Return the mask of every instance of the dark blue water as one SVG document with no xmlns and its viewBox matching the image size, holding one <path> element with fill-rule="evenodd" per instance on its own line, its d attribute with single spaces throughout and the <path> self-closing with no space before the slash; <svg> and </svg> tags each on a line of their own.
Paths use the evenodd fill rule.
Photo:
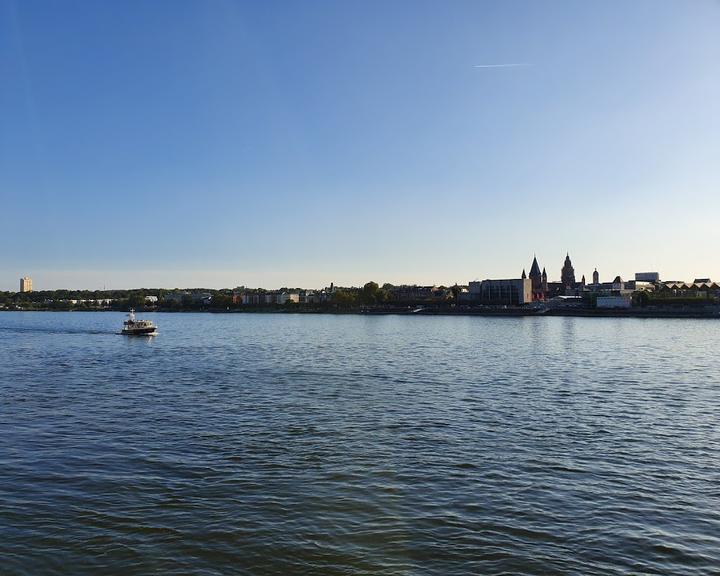
<svg viewBox="0 0 720 576">
<path fill-rule="evenodd" d="M 0 313 L 0 573 L 6 574 L 283 574 L 449 575 L 454 574 L 705 574 L 720 573 L 720 358 L 720 321 L 556 318 L 388 317 L 304 315 L 150 315 L 160 326 L 160 335 L 151 339 L 117 336 L 122 316 L 114 313 Z"/>
</svg>

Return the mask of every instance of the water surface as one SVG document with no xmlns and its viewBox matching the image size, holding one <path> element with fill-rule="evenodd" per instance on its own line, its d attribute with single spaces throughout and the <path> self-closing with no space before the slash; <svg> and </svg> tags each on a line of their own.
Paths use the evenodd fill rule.
<svg viewBox="0 0 720 576">
<path fill-rule="evenodd" d="M 154 314 L 161 333 L 152 339 L 119 336 L 120 313 L 0 313 L 0 554 L 2 574 L 321 574 L 325 575 L 574 574 L 711 574 L 720 570 L 720 436 L 717 413 L 720 397 L 720 323 L 710 320 L 352 316 L 271 314 Z"/>
</svg>

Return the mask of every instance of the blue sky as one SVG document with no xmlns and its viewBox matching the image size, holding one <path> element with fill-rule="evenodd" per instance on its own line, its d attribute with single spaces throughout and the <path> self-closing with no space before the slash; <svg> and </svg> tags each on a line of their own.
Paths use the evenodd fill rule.
<svg viewBox="0 0 720 576">
<path fill-rule="evenodd" d="M 0 289 L 16 290 L 19 276 L 32 275 L 37 288 L 163 286 L 310 286 L 379 282 L 444 284 L 491 277 L 517 277 L 535 253 L 554 280 L 568 250 L 579 276 L 598 268 L 602 279 L 657 269 L 665 279 L 720 278 L 720 2 L 712 0 L 623 1 L 279 2 L 182 1 L 120 2 L 0 0 Z M 481 68 L 477 65 L 513 63 L 527 66 Z"/>
</svg>

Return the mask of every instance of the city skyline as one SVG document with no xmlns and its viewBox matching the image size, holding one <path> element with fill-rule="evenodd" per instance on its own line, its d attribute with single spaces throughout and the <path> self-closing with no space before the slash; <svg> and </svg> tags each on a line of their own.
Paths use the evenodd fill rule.
<svg viewBox="0 0 720 576">
<path fill-rule="evenodd" d="M 720 35 L 720 3 L 687 2 L 502 2 L 303 3 L 157 2 L 150 4 L 1 2 L 0 10 L 0 72 L 8 88 L 0 96 L 0 242 L 0 290 L 16 290 L 19 277 L 32 276 L 36 289 L 79 288 L 290 286 L 358 285 L 370 280 L 395 283 L 450 284 L 485 278 L 516 278 L 534 251 L 555 279 L 569 250 L 579 277 L 597 267 L 603 278 L 655 269 L 672 281 L 720 275 L 718 212 L 720 208 Z"/>
<path fill-rule="evenodd" d="M 387 283 L 394 285 L 413 285 L 440 286 L 465 285 L 469 282 L 495 278 L 532 278 L 534 268 L 539 276 L 541 268 L 544 276 L 548 267 L 551 271 L 546 276 L 547 281 L 556 283 L 561 282 L 567 284 L 563 277 L 565 267 L 569 265 L 575 276 L 571 283 L 597 283 L 596 276 L 603 282 L 610 282 L 619 275 L 623 280 L 633 280 L 637 275 L 657 274 L 662 282 L 691 282 L 697 278 L 710 276 L 696 274 L 691 278 L 665 277 L 656 270 L 640 270 L 627 274 L 619 274 L 611 272 L 603 275 L 596 267 L 588 274 L 581 269 L 575 269 L 570 255 L 567 251 L 560 272 L 555 274 L 553 265 L 546 265 L 544 260 L 538 260 L 537 254 L 533 254 L 532 263 L 528 266 L 522 268 L 521 274 L 475 276 L 471 279 L 465 279 L 461 281 L 445 282 L 430 281 L 422 282 L 410 280 L 395 282 L 382 278 L 360 279 L 354 282 L 338 282 L 334 280 L 312 284 L 302 284 L 295 282 L 282 282 L 276 285 L 266 285 L 250 282 L 232 282 L 220 283 L 222 276 L 214 276 L 214 283 L 203 284 L 181 283 L 165 285 L 142 282 L 131 285 L 96 285 L 88 284 L 77 286 L 62 286 L 48 285 L 36 290 L 55 290 L 60 289 L 83 290 L 119 290 L 145 288 L 170 289 L 187 288 L 227 289 L 242 286 L 259 288 L 276 289 L 292 287 L 299 288 L 319 289 L 334 284 L 338 286 L 361 286 L 369 281 L 378 281 L 382 284 Z M 184 272 L 187 278 L 194 280 L 201 276 L 197 271 Z M 33 290 L 33 279 L 26 276 L 20 279 L 21 291 L 24 282 L 29 281 L 30 290 Z M 89 275 L 97 272 L 88 272 Z"/>
</svg>

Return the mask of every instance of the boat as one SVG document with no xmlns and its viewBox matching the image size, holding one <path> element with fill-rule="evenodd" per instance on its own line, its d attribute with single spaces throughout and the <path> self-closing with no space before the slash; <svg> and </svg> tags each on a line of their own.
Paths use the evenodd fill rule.
<svg viewBox="0 0 720 576">
<path fill-rule="evenodd" d="M 151 320 L 138 320 L 135 316 L 135 310 L 131 309 L 128 315 L 128 319 L 123 322 L 123 327 L 120 334 L 129 335 L 156 335 L 157 327 Z"/>
</svg>

